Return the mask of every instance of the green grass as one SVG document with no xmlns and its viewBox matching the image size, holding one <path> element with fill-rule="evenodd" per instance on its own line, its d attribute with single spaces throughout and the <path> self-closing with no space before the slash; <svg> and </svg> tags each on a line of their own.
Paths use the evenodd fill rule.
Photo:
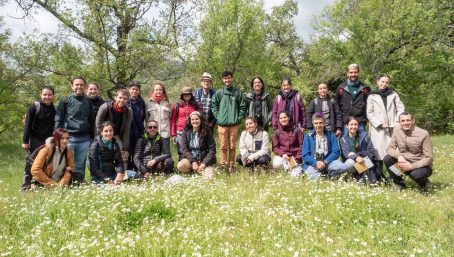
<svg viewBox="0 0 454 257">
<path fill-rule="evenodd" d="M 251 174 L 245 171 L 233 176 L 220 174 L 209 182 L 191 176 L 185 184 L 170 186 L 163 183 L 163 177 L 148 182 L 127 184 L 116 187 L 95 187 L 91 186 L 61 190 L 44 190 L 23 194 L 18 193 L 23 171 L 23 153 L 16 144 L 0 144 L 0 256 L 248 256 L 452 256 L 454 232 L 454 136 L 439 136 L 434 138 L 435 168 L 431 178 L 433 189 L 429 196 L 422 195 L 414 183 L 409 181 L 410 189 L 400 192 L 389 186 L 371 188 L 354 183 L 341 181 L 308 181 L 303 178 L 292 179 L 286 174 L 279 173 Z"/>
</svg>

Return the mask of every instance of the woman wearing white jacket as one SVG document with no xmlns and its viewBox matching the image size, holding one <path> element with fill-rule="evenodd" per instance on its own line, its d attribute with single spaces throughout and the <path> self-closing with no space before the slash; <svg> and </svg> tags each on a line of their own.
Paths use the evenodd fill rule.
<svg viewBox="0 0 454 257">
<path fill-rule="evenodd" d="M 239 144 L 240 155 L 238 155 L 236 159 L 237 163 L 243 166 L 255 168 L 257 166 L 267 166 L 271 160 L 269 146 L 269 140 L 268 133 L 261 128 L 257 124 L 257 120 L 253 117 L 249 117 L 245 119 L 245 126 L 246 130 L 241 133 Z"/>
<path fill-rule="evenodd" d="M 375 152 L 376 159 L 379 165 L 380 172 L 383 174 L 383 159 L 386 154 L 386 149 L 389 143 L 394 127 L 398 125 L 397 121 L 400 114 L 405 111 L 404 106 L 397 93 L 393 90 L 388 88 L 390 80 L 388 75 L 384 74 L 379 77 L 377 81 L 378 90 L 370 92 L 367 102 L 367 117 L 370 123 L 369 128 L 369 132 L 371 140 L 375 148 L 376 154 Z"/>
</svg>

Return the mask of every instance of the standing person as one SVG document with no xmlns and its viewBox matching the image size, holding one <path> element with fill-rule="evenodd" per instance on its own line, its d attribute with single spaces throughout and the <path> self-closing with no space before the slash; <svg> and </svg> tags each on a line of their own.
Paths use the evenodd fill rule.
<svg viewBox="0 0 454 257">
<path fill-rule="evenodd" d="M 103 124 L 107 121 L 113 124 L 114 135 L 116 142 L 120 147 L 121 154 L 123 159 L 123 163 L 126 164 L 128 159 L 129 153 L 129 146 L 130 130 L 132 118 L 132 110 L 126 106 L 128 98 L 128 92 L 124 89 L 118 89 L 114 101 L 109 101 L 105 103 L 100 107 L 96 118 L 96 122 L 97 134 L 99 135 L 102 129 Z"/>
<path fill-rule="evenodd" d="M 22 147 L 25 150 L 30 154 L 34 152 L 39 146 L 44 145 L 46 139 L 52 136 L 55 120 L 56 109 L 53 103 L 54 97 L 54 89 L 49 86 L 44 86 L 41 90 L 40 97 L 40 101 L 36 101 L 28 107 L 26 117 L 25 117 L 23 138 Z M 25 169 L 22 187 L 21 188 L 22 191 L 29 189 L 32 177 L 31 173 Z"/>
<path fill-rule="evenodd" d="M 33 162 L 31 169 L 31 173 L 36 181 L 36 184 L 40 186 L 51 187 L 59 185 L 62 186 L 68 186 L 71 180 L 71 174 L 74 167 L 74 159 L 73 152 L 68 148 L 69 134 L 65 129 L 59 128 L 54 131 L 53 136 L 46 139 L 45 145 L 38 153 Z"/>
<path fill-rule="evenodd" d="M 137 177 L 147 179 L 153 174 L 160 173 L 170 174 L 173 170 L 174 162 L 171 156 L 169 145 L 164 145 L 158 132 L 158 122 L 153 120 L 149 120 L 147 124 L 147 132 L 146 136 L 140 138 L 137 143 L 134 155 L 134 161 L 139 173 Z"/>
<path fill-rule="evenodd" d="M 337 103 L 333 97 L 332 99 L 328 93 L 328 85 L 325 83 L 320 83 L 317 87 L 318 97 L 317 97 L 311 101 L 307 110 L 307 129 L 313 130 L 312 117 L 315 113 L 323 113 L 325 120 L 325 128 L 329 131 L 336 133 L 336 137 L 338 137 L 342 134 L 343 124 L 342 115 L 340 111 Z"/>
<path fill-rule="evenodd" d="M 290 171 L 290 165 L 289 167 L 290 158 L 293 157 L 298 164 L 302 164 L 302 148 L 303 134 L 299 128 L 293 123 L 290 118 L 290 114 L 285 111 L 281 111 L 278 116 L 279 118 L 279 128 L 275 130 L 272 138 L 272 149 L 275 156 L 273 159 L 273 169 L 279 169 L 284 168 L 285 170 Z"/>
<path fill-rule="evenodd" d="M 190 114 L 195 111 L 198 110 L 198 106 L 196 102 L 192 93 L 192 88 L 187 86 L 182 88 L 180 97 L 173 106 L 171 120 L 171 135 L 173 143 L 177 146 L 178 155 L 181 156 L 181 151 L 180 147 L 179 142 L 181 142 L 181 137 L 187 121 Z"/>
<path fill-rule="evenodd" d="M 224 170 L 227 166 L 227 159 L 228 161 L 229 173 L 233 173 L 234 169 L 236 147 L 236 143 L 238 136 L 239 125 L 244 117 L 246 110 L 246 103 L 243 95 L 240 90 L 232 85 L 233 74 L 229 71 L 224 71 L 222 74 L 222 78 L 225 86 L 216 92 L 211 106 L 213 114 L 216 118 L 218 126 L 218 130 L 221 152 L 221 165 Z"/>
<path fill-rule="evenodd" d="M 87 85 L 87 95 L 89 98 L 93 106 L 92 124 L 95 124 L 96 120 L 97 112 L 98 112 L 99 108 L 104 102 L 104 101 L 99 94 L 100 85 L 96 82 L 91 81 Z M 96 126 L 95 128 L 92 137 L 93 138 L 97 135 Z"/>
<path fill-rule="evenodd" d="M 194 97 L 203 118 L 207 123 L 208 127 L 213 131 L 216 124 L 216 119 L 213 114 L 211 110 L 211 103 L 215 93 L 215 91 L 211 88 L 212 84 L 212 77 L 210 73 L 204 72 L 201 79 L 201 88 L 196 89 L 194 93 Z"/>
<path fill-rule="evenodd" d="M 257 120 L 257 124 L 261 127 L 266 131 L 268 131 L 268 127 L 270 124 L 272 119 L 272 115 L 273 103 L 271 97 L 265 90 L 265 86 L 263 80 L 259 77 L 254 77 L 251 82 L 251 91 L 246 96 L 246 104 L 247 108 L 246 115 L 248 117 L 253 117 Z"/>
<path fill-rule="evenodd" d="M 214 170 L 213 165 L 216 164 L 216 147 L 214 137 L 211 131 L 207 126 L 205 121 L 203 121 L 201 113 L 197 111 L 193 111 L 190 115 L 185 129 L 182 136 L 181 145 L 182 159 L 177 163 L 177 170 L 183 173 L 195 172 L 201 174 L 206 178 L 211 178 L 214 174 Z"/>
<path fill-rule="evenodd" d="M 339 85 L 336 92 L 336 100 L 338 104 L 343 117 L 343 123 L 346 124 L 347 117 L 352 116 L 357 118 L 359 122 L 359 128 L 361 131 L 365 131 L 365 127 L 367 123 L 367 115 L 366 111 L 367 103 L 367 99 L 370 92 L 370 87 L 365 84 L 359 80 L 359 74 L 360 70 L 358 64 L 351 64 L 348 66 L 348 70 L 347 74 L 348 80 Z M 346 134 L 346 127 L 344 131 Z"/>
<path fill-rule="evenodd" d="M 395 127 L 389 144 L 387 148 L 387 154 L 384 158 L 384 163 L 389 171 L 389 174 L 393 181 L 401 190 L 406 188 L 406 185 L 403 176 L 406 175 L 410 176 L 425 192 L 428 192 L 430 186 L 430 182 L 428 178 L 432 175 L 433 155 L 433 149 L 431 139 L 427 131 L 416 126 L 414 117 L 409 112 L 404 112 L 399 115 L 399 126 Z M 397 171 L 394 165 L 396 165 L 399 171 Z"/>
<path fill-rule="evenodd" d="M 99 135 L 95 138 L 91 144 L 89 153 L 91 181 L 96 184 L 104 183 L 111 184 L 117 184 L 122 182 L 126 179 L 125 174 L 124 164 L 121 151 L 120 146 L 116 141 L 114 137 L 114 129 L 115 125 L 108 121 L 103 123 L 99 127 L 100 131 Z M 129 178 L 134 178 L 136 174 L 133 170 L 128 175 Z"/>
<path fill-rule="evenodd" d="M 325 126 L 324 115 L 320 113 L 315 113 L 312 118 L 312 122 L 314 126 L 313 130 L 304 136 L 302 154 L 304 165 L 303 169 L 310 179 L 318 179 L 322 174 L 326 174 L 330 178 L 341 174 L 347 172 L 348 168 L 345 164 L 338 160 L 340 153 L 338 142 L 335 133 L 326 130 Z"/>
<path fill-rule="evenodd" d="M 160 83 L 156 83 L 150 93 L 150 99 L 146 103 L 147 110 L 146 117 L 146 121 L 155 120 L 158 122 L 159 130 L 159 134 L 164 145 L 170 149 L 170 127 L 171 109 L 171 105 L 167 96 L 164 84 Z"/>
<path fill-rule="evenodd" d="M 236 162 L 242 166 L 255 168 L 257 166 L 261 166 L 265 167 L 269 164 L 271 160 L 269 148 L 269 140 L 268 133 L 258 126 L 258 123 L 255 117 L 247 117 L 245 120 L 245 126 L 246 130 L 241 133 L 239 144 L 240 155 L 236 156 Z"/>
<path fill-rule="evenodd" d="M 358 130 L 359 122 L 355 117 L 348 117 L 346 127 L 347 125 L 348 133 L 344 133 L 340 140 L 340 144 L 341 148 L 342 158 L 348 170 L 351 170 L 356 162 L 362 164 L 366 162 L 365 158 L 367 157 L 371 162 L 371 163 L 375 165 L 375 154 L 374 145 L 369 137 L 367 132 Z M 381 181 L 382 177 L 380 171 L 379 173 L 375 166 L 361 173 L 355 170 L 352 177 L 359 181 L 370 184 L 374 184 Z"/>
<path fill-rule="evenodd" d="M 146 106 L 145 102 L 141 96 L 141 83 L 137 81 L 131 81 L 129 84 L 129 98 L 127 102 L 126 106 L 132 110 L 132 120 L 130 129 L 129 146 L 129 153 L 128 162 L 126 166 L 128 170 L 137 170 L 137 168 L 134 164 L 133 158 L 136 145 L 137 141 L 144 135 L 145 131 L 144 125 L 146 114 Z"/>
<path fill-rule="evenodd" d="M 301 131 L 303 134 L 306 127 L 306 119 L 304 103 L 302 98 L 298 91 L 292 89 L 292 83 L 290 78 L 283 78 L 281 85 L 281 89 L 279 93 L 276 97 L 274 103 L 272 113 L 272 119 L 273 129 L 276 130 L 280 127 L 279 122 L 279 118 L 278 114 L 284 111 L 291 115 L 290 118 L 291 122 L 295 124 Z"/>
<path fill-rule="evenodd" d="M 380 76 L 377 81 L 378 90 L 371 92 L 367 100 L 367 117 L 370 123 L 369 128 L 369 133 L 376 152 L 375 153 L 377 160 L 379 170 L 383 175 L 383 159 L 386 154 L 386 149 L 390 141 L 393 129 L 398 123 L 398 116 L 405 111 L 404 106 L 396 92 L 388 87 L 390 80 L 389 76 L 385 74 Z"/>
<path fill-rule="evenodd" d="M 84 93 L 86 80 L 82 77 L 74 77 L 71 82 L 71 87 L 73 94 L 61 100 L 59 104 L 55 118 L 55 128 L 65 128 L 69 133 L 70 137 L 68 147 L 73 151 L 74 155 L 75 167 L 72 174 L 72 178 L 73 182 L 78 183 L 84 182 L 85 176 L 85 168 L 87 155 L 90 144 L 90 137 L 94 130 L 93 117 L 93 106 L 90 100 Z"/>
</svg>

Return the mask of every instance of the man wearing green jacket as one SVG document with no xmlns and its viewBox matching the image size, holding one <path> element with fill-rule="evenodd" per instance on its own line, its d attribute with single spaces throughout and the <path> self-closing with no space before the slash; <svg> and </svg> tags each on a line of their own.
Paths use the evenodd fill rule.
<svg viewBox="0 0 454 257">
<path fill-rule="evenodd" d="M 233 172 L 235 159 L 236 147 L 236 142 L 238 138 L 239 125 L 243 119 L 246 112 L 246 102 L 244 97 L 240 90 L 232 85 L 233 74 L 229 71 L 223 71 L 222 76 L 224 86 L 215 93 L 211 106 L 212 112 L 217 120 L 218 127 L 218 131 L 221 153 L 221 168 L 227 168 L 227 150 L 228 152 L 228 156 L 229 172 Z"/>
</svg>

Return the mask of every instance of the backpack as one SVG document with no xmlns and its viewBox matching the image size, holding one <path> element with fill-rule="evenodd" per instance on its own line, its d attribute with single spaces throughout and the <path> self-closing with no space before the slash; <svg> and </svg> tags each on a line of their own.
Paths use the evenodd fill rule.
<svg viewBox="0 0 454 257">
<path fill-rule="evenodd" d="M 34 129 L 35 122 L 37 117 L 40 110 L 40 103 L 41 102 L 37 101 L 32 102 L 34 103 L 35 109 L 36 110 L 35 113 L 31 128 Z M 24 114 L 23 119 L 23 123 L 25 126 L 25 122 L 26 120 L 27 114 Z M 54 105 L 54 109 L 56 109 L 55 107 Z"/>
<path fill-rule="evenodd" d="M 281 128 L 280 128 L 277 130 L 273 132 L 276 134 L 278 140 L 279 142 L 280 138 Z M 297 134 L 300 129 L 298 126 L 295 126 L 294 131 L 295 134 Z"/>
<path fill-rule="evenodd" d="M 314 109 L 317 108 L 319 100 L 319 99 L 317 96 L 314 100 Z M 335 100 L 332 98 L 328 98 L 330 99 L 330 103 L 333 104 L 334 104 Z"/>
<path fill-rule="evenodd" d="M 31 168 L 35 159 L 39 152 L 41 150 L 47 145 L 45 144 L 44 144 L 40 146 L 27 156 L 26 160 L 25 173 L 25 174 L 29 174 L 31 178 Z M 54 155 L 56 147 L 53 147 L 51 156 L 47 162 L 46 161 L 45 166 L 49 165 L 53 160 Z M 28 185 L 23 185 L 25 186 L 28 188 L 29 188 L 31 184 L 35 184 L 37 183 L 33 178 Z M 62 157 L 64 156 L 62 153 Z"/>
<path fill-rule="evenodd" d="M 279 104 L 282 100 L 282 96 L 279 94 L 278 93 L 277 99 L 277 103 L 279 106 Z M 299 102 L 301 100 L 301 96 L 298 92 L 295 96 L 297 97 L 297 101 Z"/>
<path fill-rule="evenodd" d="M 234 94 L 235 98 L 238 98 L 239 94 L 239 90 L 236 88 L 234 88 Z M 224 86 L 220 94 L 220 98 L 222 99 L 225 93 L 225 88 Z"/>
</svg>

